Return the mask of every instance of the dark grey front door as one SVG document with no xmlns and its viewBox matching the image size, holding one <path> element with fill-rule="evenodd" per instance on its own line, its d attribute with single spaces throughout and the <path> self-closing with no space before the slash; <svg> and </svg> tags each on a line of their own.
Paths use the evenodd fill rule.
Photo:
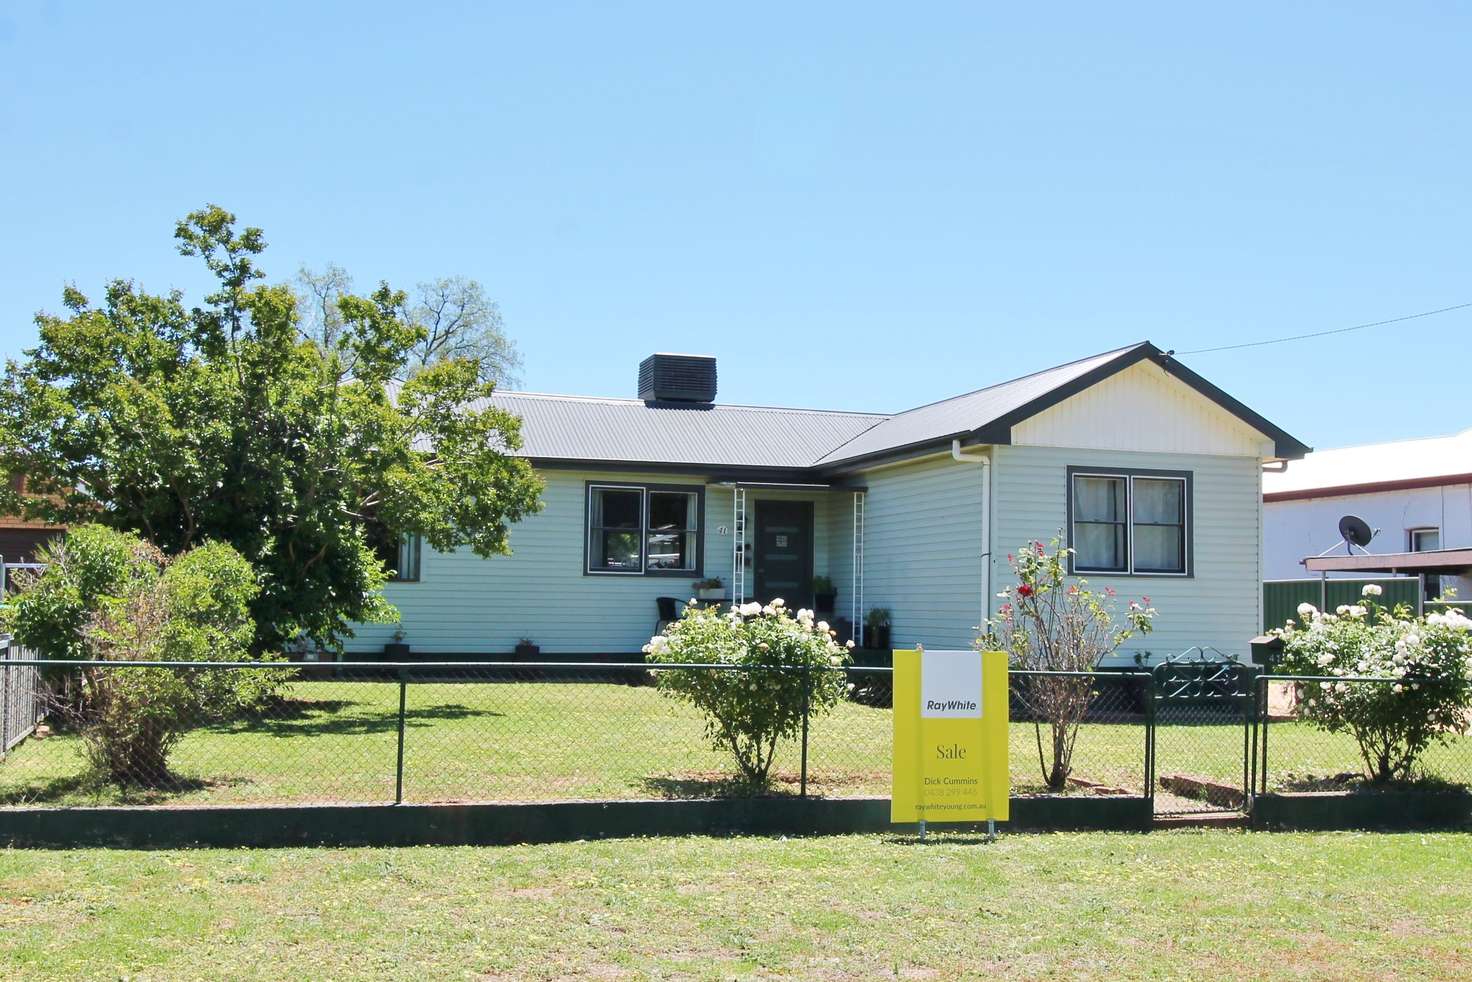
<svg viewBox="0 0 1472 982">
<path fill-rule="evenodd" d="M 757 501 L 756 506 L 756 536 L 754 560 L 756 598 L 764 602 L 780 596 L 792 607 L 812 607 L 811 581 L 813 574 L 813 506 L 811 502 Z"/>
</svg>

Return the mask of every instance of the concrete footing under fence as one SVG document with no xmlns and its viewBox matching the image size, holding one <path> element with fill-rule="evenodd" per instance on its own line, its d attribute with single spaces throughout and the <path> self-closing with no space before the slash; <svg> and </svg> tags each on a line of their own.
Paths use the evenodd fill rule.
<svg viewBox="0 0 1472 982">
<path fill-rule="evenodd" d="M 1472 794 L 1452 792 L 1402 791 L 1377 792 L 1314 792 L 1266 794 L 1255 797 L 1250 817 L 1251 828 L 1270 830 L 1319 830 L 1449 828 L 1472 825 Z"/>
<path fill-rule="evenodd" d="M 889 831 L 910 834 L 915 826 L 891 825 L 887 798 L 763 798 L 706 800 L 448 804 L 207 807 L 163 806 L 0 810 L 0 843 L 18 847 L 61 848 L 96 846 L 120 848 L 463 845 L 497 845 L 627 837 L 708 834 L 838 834 Z M 1148 830 L 1152 820 L 1150 802 L 1142 797 L 1020 797 L 1011 800 L 1011 819 L 1000 829 Z M 930 825 L 934 829 L 973 829 L 977 826 Z"/>
</svg>

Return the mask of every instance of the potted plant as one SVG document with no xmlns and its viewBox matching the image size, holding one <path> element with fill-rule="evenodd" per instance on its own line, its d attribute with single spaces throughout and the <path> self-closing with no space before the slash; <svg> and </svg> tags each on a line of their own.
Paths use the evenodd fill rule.
<svg viewBox="0 0 1472 982">
<path fill-rule="evenodd" d="M 391 642 L 385 643 L 384 648 L 384 656 L 390 660 L 402 660 L 410 654 L 410 646 L 405 640 L 406 634 L 401 625 L 394 633 Z"/>
<path fill-rule="evenodd" d="M 891 619 L 891 610 L 884 608 L 871 608 L 865 616 L 865 647 L 871 649 L 886 650 L 890 648 Z"/>
<path fill-rule="evenodd" d="M 724 599 L 724 590 L 723 581 L 718 577 L 711 577 L 694 582 L 694 588 L 697 599 L 709 601 L 718 601 Z"/>
<path fill-rule="evenodd" d="M 517 658 L 523 660 L 528 660 L 536 658 L 540 653 L 540 646 L 532 640 L 527 638 L 521 638 L 515 647 L 514 652 Z"/>
<path fill-rule="evenodd" d="M 811 582 L 815 610 L 819 612 L 830 613 L 834 610 L 837 592 L 833 582 L 829 577 L 822 575 L 814 576 Z"/>
</svg>

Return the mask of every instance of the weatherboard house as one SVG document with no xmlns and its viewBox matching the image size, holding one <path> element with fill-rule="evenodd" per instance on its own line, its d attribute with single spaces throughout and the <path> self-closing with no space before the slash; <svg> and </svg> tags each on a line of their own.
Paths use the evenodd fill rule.
<svg viewBox="0 0 1472 982">
<path fill-rule="evenodd" d="M 406 540 L 388 597 L 403 615 L 401 625 L 361 625 L 348 652 L 379 652 L 400 628 L 414 655 L 506 655 L 524 638 L 539 644 L 543 656 L 636 655 L 657 627 L 661 598 L 691 599 L 697 581 L 718 578 L 726 602 L 782 597 L 794 606 L 814 603 L 813 577 L 827 577 L 837 595 L 830 619 L 862 629 L 868 612 L 888 610 L 892 645 L 968 648 L 1010 581 L 1007 555 L 1023 544 L 1062 534 L 1073 549 L 1074 572 L 1126 596 L 1148 595 L 1160 612 L 1153 634 L 1133 639 L 1120 657 L 1158 659 L 1200 646 L 1243 657 L 1261 622 L 1263 467 L 1303 457 L 1307 447 L 1155 346 L 1142 342 L 892 415 L 717 404 L 716 362 L 710 357 L 656 354 L 640 364 L 637 399 L 497 392 L 493 402 L 522 418 L 523 453 L 545 480 L 544 509 L 513 527 L 511 556 L 483 559 L 464 549 L 440 554 Z"/>
</svg>

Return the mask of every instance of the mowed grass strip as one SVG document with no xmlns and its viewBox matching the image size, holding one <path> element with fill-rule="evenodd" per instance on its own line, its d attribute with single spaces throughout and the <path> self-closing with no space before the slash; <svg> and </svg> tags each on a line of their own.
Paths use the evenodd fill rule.
<svg viewBox="0 0 1472 982">
<path fill-rule="evenodd" d="M 1014 835 L 989 845 L 939 835 L 926 845 L 883 835 L 798 839 L 642 839 L 523 847 L 149 852 L 0 852 L 0 977 L 19 979 L 140 978 L 533 978 L 598 977 L 1007 978 L 1348 979 L 1472 977 L 1472 945 L 1465 918 L 1472 901 L 1472 838 L 1464 834 L 1262 834 L 1202 833 Z"/>
<path fill-rule="evenodd" d="M 650 687 L 588 682 L 426 682 L 407 687 L 403 794 L 408 801 L 569 800 L 706 796 L 733 792 L 730 756 L 709 746 L 699 713 Z M 0 763 L 0 804 L 83 805 L 136 802 L 213 804 L 393 801 L 397 752 L 398 683 L 382 681 L 314 681 L 293 683 L 289 700 L 266 715 L 192 729 L 173 751 L 171 784 L 155 790 L 121 790 L 89 779 L 78 739 L 64 734 L 27 742 Z M 891 711 L 846 702 L 812 722 L 809 751 L 809 791 L 829 795 L 885 795 L 890 789 Z M 1224 716 L 1222 723 L 1161 724 L 1157 740 L 1158 770 L 1241 783 L 1244 729 Z M 1087 781 L 1135 794 L 1143 792 L 1144 725 L 1138 722 L 1084 724 L 1077 739 L 1075 773 Z M 1349 736 L 1327 734 L 1302 723 L 1274 723 L 1270 739 L 1271 774 L 1336 773 L 1358 769 L 1358 757 Z M 1036 733 L 1031 723 L 1014 722 L 1010 729 L 1012 783 L 1019 794 L 1041 789 Z M 1428 772 L 1455 781 L 1472 780 L 1472 742 L 1462 737 L 1454 747 L 1435 747 L 1427 756 Z M 800 745 L 791 739 L 781 744 L 775 768 L 777 794 L 798 792 Z"/>
</svg>

